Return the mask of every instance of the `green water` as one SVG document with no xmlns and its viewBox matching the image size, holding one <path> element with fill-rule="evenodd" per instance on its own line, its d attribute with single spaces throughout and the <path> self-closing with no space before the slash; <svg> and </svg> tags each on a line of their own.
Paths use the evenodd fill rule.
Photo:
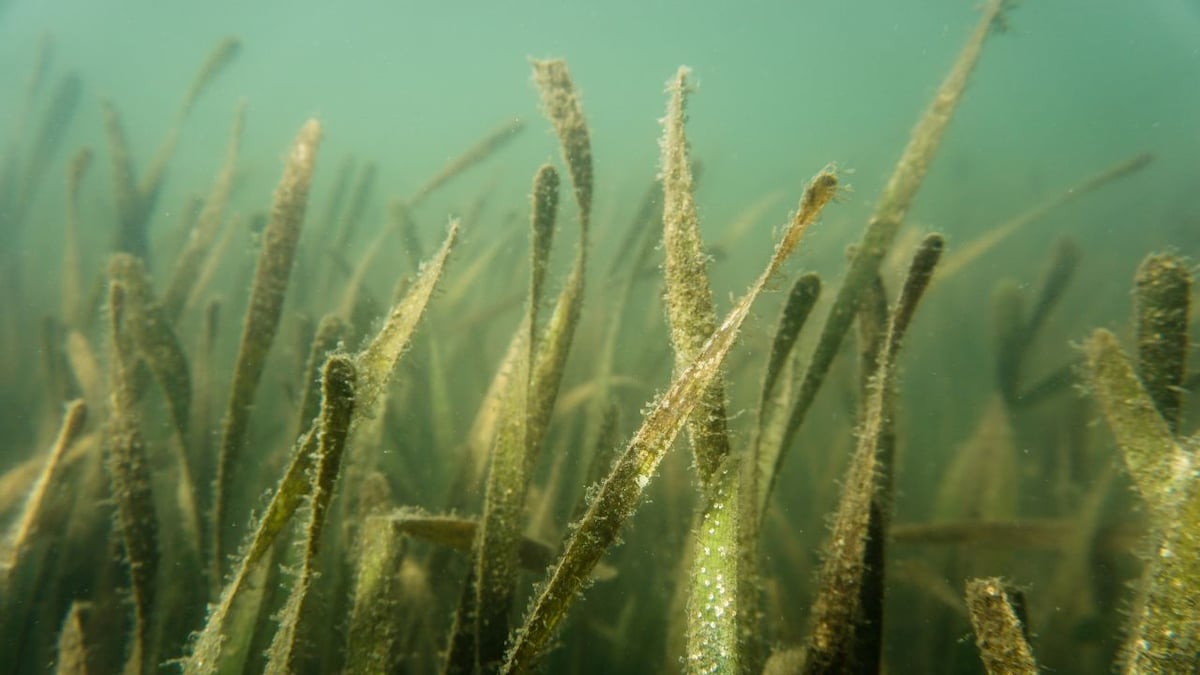
<svg viewBox="0 0 1200 675">
<path fill-rule="evenodd" d="M 672 356 L 662 308 L 661 250 L 655 250 L 623 307 L 609 267 L 635 258 L 620 242 L 658 171 L 666 82 L 681 64 L 693 69 L 687 133 L 700 171 L 696 196 L 719 318 L 755 279 L 810 176 L 832 164 L 845 187 L 771 288 L 785 290 L 800 269 L 821 272 L 825 290 L 798 347 L 800 373 L 846 268 L 846 247 L 858 240 L 916 123 L 978 20 L 974 2 L 510 3 L 56 2 L 0 1 L 0 151 L 8 193 L 0 202 L 0 439 L 5 528 L 15 521 L 37 465 L 51 444 L 66 398 L 86 397 L 96 463 L 103 453 L 112 357 L 105 274 L 119 209 L 101 101 L 119 111 L 139 177 L 149 165 L 200 62 L 227 35 L 241 40 L 238 55 L 201 94 L 186 120 L 146 227 L 151 279 L 161 294 L 184 241 L 188 200 L 206 195 L 221 166 L 234 110 L 243 101 L 247 115 L 229 206 L 220 222 L 229 239 L 173 331 L 196 369 L 207 302 L 220 299 L 220 320 L 204 373 L 192 371 L 193 426 L 185 453 L 196 458 L 198 505 L 207 513 L 212 469 L 263 223 L 291 140 L 307 118 L 319 119 L 323 135 L 291 289 L 252 416 L 246 462 L 231 508 L 239 537 L 281 473 L 294 437 L 308 344 L 315 321 L 337 309 L 349 274 L 393 218 L 390 203 L 406 200 L 442 167 L 495 127 L 520 118 L 526 126 L 493 155 L 436 191 L 412 213 L 414 240 L 391 235 L 363 279 L 371 303 L 356 316 L 345 349 L 358 349 L 420 257 L 430 257 L 451 216 L 463 216 L 461 241 L 417 338 L 398 371 L 381 437 L 370 442 L 391 491 L 389 505 L 480 513 L 483 485 L 450 496 L 469 428 L 522 311 L 530 178 L 543 161 L 560 165 L 564 183 L 548 293 L 559 292 L 578 231 L 557 140 L 540 112 L 528 59 L 564 58 L 582 96 L 594 158 L 595 188 L 588 281 L 582 320 L 530 495 L 526 531 L 557 549 L 579 500 L 605 403 L 618 409 L 617 445 L 635 433 L 648 402 L 670 383 Z M 1074 241 L 1080 262 L 1021 365 L 1025 386 L 1082 359 L 1078 345 L 1098 326 L 1113 330 L 1133 350 L 1131 280 L 1145 254 L 1168 250 L 1192 260 L 1200 243 L 1200 7 L 1192 0 L 1023 1 L 988 44 L 881 275 L 892 298 L 919 232 L 944 233 L 948 263 L 990 231 L 1123 161 L 1148 153 L 1150 164 L 1038 217 L 929 289 L 901 356 L 894 522 L 912 524 L 966 519 L 1065 523 L 1056 538 L 1098 513 L 1094 551 L 1036 543 L 896 544 L 888 554 L 884 658 L 888 672 L 982 672 L 960 597 L 966 577 L 1003 576 L 1026 590 L 1033 650 L 1053 672 L 1109 672 L 1127 633 L 1145 519 L 1099 412 L 1075 379 L 1039 404 L 1007 409 L 989 441 L 1012 457 L 955 473 L 952 467 L 996 404 L 997 288 L 1016 284 L 1030 308 L 1059 241 Z M 683 652 L 675 593 L 696 498 L 686 439 L 679 440 L 607 563 L 618 571 L 574 607 L 547 672 L 674 672 Z M 763 533 L 764 620 L 755 641 L 764 653 L 803 643 L 828 521 L 854 439 L 858 379 L 853 331 L 786 459 Z M 54 659 L 60 619 L 74 599 L 94 602 L 104 623 L 97 664 L 120 664 L 131 618 L 114 590 L 129 585 L 102 473 L 84 457 L 68 469 L 63 490 L 31 556 L 95 556 L 95 570 L 67 565 L 40 577 L 26 570 L 3 604 L 0 672 L 40 673 Z M 436 669 L 466 568 L 463 557 L 414 541 L 403 568 L 426 581 L 402 601 L 406 672 Z M 730 424 L 736 449 L 753 437 L 761 378 L 783 293 L 758 303 L 727 365 Z M 162 396 L 153 385 L 139 403 L 155 486 L 164 560 L 175 561 L 173 434 Z M 86 145 L 94 154 L 78 195 L 82 322 L 64 315 L 64 177 L 71 157 Z M 326 586 L 319 623 L 336 628 L 313 642 L 307 672 L 336 671 L 344 661 L 350 567 Z M 335 248 L 342 213 L 327 221 L 341 168 L 375 165 L 375 180 L 352 235 Z M 54 91 L 69 73 L 80 78 L 78 105 L 45 136 L 51 141 L 41 176 L 24 182 L 34 140 Z M 179 627 L 161 618 L 160 661 L 180 657 L 187 634 L 203 627 L 203 598 L 179 611 Z M 606 329 L 622 316 L 608 401 L 591 396 Z M 88 344 L 97 365 L 92 392 L 67 349 L 72 329 Z M 43 85 L 26 95 L 40 44 L 52 46 Z M 517 626 L 540 569 L 521 577 L 512 623 Z M 164 569 L 159 584 L 210 586 L 196 568 L 181 578 Z M 325 563 L 339 565 L 353 550 L 346 539 L 332 542 Z M 1182 435 L 1194 434 L 1197 408 L 1186 395 Z M 89 509 L 106 517 L 69 530 Z M 997 492 L 996 511 L 970 505 Z"/>
</svg>

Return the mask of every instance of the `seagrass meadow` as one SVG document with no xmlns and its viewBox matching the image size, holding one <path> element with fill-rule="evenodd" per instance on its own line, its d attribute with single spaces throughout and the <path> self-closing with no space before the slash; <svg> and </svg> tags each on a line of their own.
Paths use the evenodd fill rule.
<svg viewBox="0 0 1200 675">
<path fill-rule="evenodd" d="M 1182 2 L 938 2 L 819 7 L 815 3 L 463 9 L 285 4 L 174 7 L 143 1 L 112 8 L 0 1 L 0 674 L 389 673 L 1200 673 L 1200 426 L 1191 305 L 1200 234 L 1200 9 Z"/>
</svg>

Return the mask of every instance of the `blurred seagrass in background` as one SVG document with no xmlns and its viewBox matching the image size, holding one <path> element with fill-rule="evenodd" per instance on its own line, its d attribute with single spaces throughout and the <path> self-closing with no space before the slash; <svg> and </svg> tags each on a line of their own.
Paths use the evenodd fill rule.
<svg viewBox="0 0 1200 675">
<path fill-rule="evenodd" d="M 1173 158 L 1171 142 L 1104 146 L 1052 177 L 977 180 L 1039 165 L 1026 151 L 998 155 L 997 138 L 1022 138 L 1036 102 L 996 97 L 988 78 L 1013 77 L 1014 49 L 1042 27 L 1016 2 L 990 0 L 941 29 L 954 46 L 939 60 L 912 57 L 923 83 L 915 93 L 875 83 L 876 105 L 819 124 L 804 108 L 838 97 L 796 69 L 765 65 L 757 83 L 794 122 L 763 147 L 729 148 L 749 136 L 711 121 L 735 105 L 738 125 L 772 127 L 777 112 L 721 100 L 731 73 L 711 64 L 663 68 L 632 102 L 604 100 L 612 85 L 563 58 L 531 58 L 507 80 L 471 85 L 449 53 L 407 66 L 473 106 L 415 97 L 388 111 L 391 126 L 366 130 L 337 124 L 315 109 L 284 122 L 256 112 L 279 108 L 251 88 L 234 95 L 272 40 L 255 32 L 213 40 L 209 54 L 170 55 L 140 91 L 80 64 L 76 49 L 47 32 L 0 75 L 6 90 L 0 163 L 0 499 L 0 673 L 529 673 L 1183 673 L 1200 672 L 1200 499 L 1191 308 L 1199 203 L 1152 209 L 1146 176 Z M 887 156 L 850 146 L 851 168 L 811 149 L 858 132 L 893 136 Z M 428 134 L 395 156 L 394 141 L 433 119 L 457 123 L 469 111 L 469 131 Z M 267 76 L 338 89 L 321 69 L 283 60 Z M 0 1 L 0 28 L 37 14 Z M 651 130 L 638 146 L 611 130 L 620 123 Z M 374 84 L 402 90 L 407 71 Z M 641 87 L 643 72 L 609 75 Z M 1112 229 L 1134 220 L 1143 238 Z"/>
</svg>

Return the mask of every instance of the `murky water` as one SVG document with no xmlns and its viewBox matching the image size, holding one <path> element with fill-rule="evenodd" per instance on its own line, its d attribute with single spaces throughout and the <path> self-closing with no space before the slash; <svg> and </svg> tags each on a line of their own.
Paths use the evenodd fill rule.
<svg viewBox="0 0 1200 675">
<path fill-rule="evenodd" d="M 889 204 L 884 187 L 981 16 L 974 3 L 605 3 L 385 6 L 374 3 L 82 3 L 11 0 L 0 2 L 0 431 L 0 510 L 5 516 L 0 672 L 152 672 L 197 652 L 195 639 L 281 480 L 299 491 L 277 541 L 305 540 L 316 515 L 319 546 L 272 544 L 232 606 L 218 671 L 429 672 L 463 664 L 445 656 L 482 543 L 480 520 L 512 533 L 508 627 L 476 628 L 480 642 L 516 631 L 595 491 L 677 374 L 665 298 L 660 149 L 669 80 L 681 64 L 691 68 L 686 124 L 699 227 L 717 324 L 762 271 L 811 177 L 828 166 L 842 185 L 782 272 L 771 278 L 723 364 L 730 462 L 754 466 L 769 416 L 759 401 L 780 310 L 799 273 L 819 272 L 822 291 L 772 394 L 792 410 L 866 224 Z M 854 644 L 866 672 L 983 672 L 963 595 L 968 578 L 1001 576 L 1023 592 L 1022 619 L 1039 664 L 1060 673 L 1109 672 L 1139 631 L 1129 612 L 1158 573 L 1135 555 L 1170 535 L 1172 519 L 1133 490 L 1081 346 L 1100 327 L 1115 333 L 1152 395 L 1159 391 L 1138 348 L 1133 280 L 1147 254 L 1169 252 L 1176 270 L 1188 270 L 1200 241 L 1200 8 L 1187 1 L 1100 2 L 1021 2 L 1002 11 L 886 256 L 865 268 L 884 293 L 850 305 L 867 324 L 872 300 L 896 299 L 921 235 L 941 232 L 947 249 L 897 358 L 894 455 L 886 451 L 877 489 L 893 529 L 882 558 L 884 601 L 856 613 L 860 626 L 882 626 L 882 649 Z M 566 618 L 542 666 L 548 672 L 662 672 L 697 667 L 687 588 L 707 580 L 692 564 L 698 510 L 719 500 L 700 476 L 685 431 L 656 468 L 622 484 L 646 493 Z M 807 414 L 788 439 L 757 538 L 756 591 L 739 596 L 736 611 L 757 618 L 735 651 L 743 671 L 791 672 L 784 655 L 808 642 L 827 582 L 820 575 L 830 529 L 870 400 L 860 353 L 871 338 L 851 325 Z M 319 415 L 321 366 L 330 352 L 357 353 L 358 383 L 373 382 L 361 356 L 395 304 L 424 310 L 374 408 L 356 411 L 343 458 L 328 468 L 334 499 L 312 498 L 319 463 L 297 439 Z M 578 260 L 579 187 L 531 76 L 531 59 L 564 58 L 585 115 L 594 179 L 580 320 L 552 386 L 527 374 L 544 362 L 554 307 Z M 530 352 L 527 323 L 531 180 L 544 162 L 559 170 L 557 221 Z M 490 520 L 499 447 L 538 426 L 521 412 L 543 395 L 547 417 L 515 493 L 515 522 Z M 1194 378 L 1180 370 L 1165 390 L 1182 392 L 1177 413 L 1158 408 L 1177 439 L 1195 432 Z M 285 633 L 274 620 L 290 597 L 300 605 L 295 652 L 278 662 L 261 655 Z M 320 122 L 320 142 L 298 152 L 313 160 L 310 191 L 297 190 L 294 139 L 308 119 Z M 83 400 L 87 416 L 52 455 L 69 400 Z M 434 263 L 450 222 L 462 223 L 443 273 Z M 287 227 L 299 228 L 294 256 L 269 249 Z M 439 273 L 426 307 L 419 291 Z"/>
</svg>

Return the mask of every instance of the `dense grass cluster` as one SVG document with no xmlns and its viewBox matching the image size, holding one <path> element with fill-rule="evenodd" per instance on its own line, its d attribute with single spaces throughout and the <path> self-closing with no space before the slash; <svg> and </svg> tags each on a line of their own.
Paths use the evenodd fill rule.
<svg viewBox="0 0 1200 675">
<path fill-rule="evenodd" d="M 1077 270 L 1082 250 L 1067 240 L 1052 251 L 1039 284 L 996 284 L 993 362 L 964 382 L 987 389 L 991 401 L 932 489 L 933 512 L 919 520 L 898 518 L 895 487 L 909 443 L 902 420 L 905 335 L 922 323 L 952 348 L 955 320 L 921 298 L 1032 221 L 1147 164 L 1147 156 L 1124 162 L 999 225 L 957 250 L 908 224 L 911 207 L 1006 3 L 992 0 L 915 128 L 838 280 L 795 269 L 808 230 L 843 194 L 837 169 L 817 164 L 746 292 L 722 309 L 710 279 L 714 248 L 703 239 L 695 189 L 701 174 L 686 133 L 691 71 L 683 67 L 668 80 L 658 177 L 626 225 L 595 215 L 594 154 L 584 104 L 564 60 L 533 61 L 533 80 L 561 162 L 502 169 L 531 176 L 530 200 L 484 192 L 448 217 L 429 206 L 479 164 L 497 162 L 526 122 L 506 122 L 388 209 L 386 221 L 373 228 L 376 167 L 350 157 L 321 191 L 313 176 L 330 168 L 317 119 L 298 130 L 272 197 L 239 193 L 245 105 L 238 104 L 220 170 L 178 222 L 162 222 L 158 205 L 183 127 L 210 83 L 237 60 L 238 40 L 224 40 L 201 67 L 160 147 L 141 171 L 116 102 L 100 102 L 114 212 L 85 209 L 80 196 L 98 152 L 80 147 L 64 162 L 60 138 L 86 103 L 79 78 L 66 74 L 49 94 L 48 45 L 21 97 L 35 130 L 19 127 L 5 150 L 0 186 L 0 404 L 6 405 L 0 499 L 8 533 L 0 550 L 0 662 L 5 672 L 112 673 L 386 673 L 663 672 L 715 673 L 1038 672 L 1039 662 L 1059 672 L 1183 673 L 1200 670 L 1200 492 L 1188 419 L 1191 271 L 1175 253 L 1148 256 L 1136 278 L 1131 359 L 1110 330 L 1095 330 L 1077 360 L 1044 370 L 1045 328 Z M 53 260 L 21 255 L 30 236 L 63 227 Z M 845 402 L 850 415 L 817 415 L 819 397 Z M 60 211 L 41 208 L 38 193 L 58 191 Z M 109 234 L 100 254 L 88 247 L 97 230 Z M 778 322 L 760 319 L 773 294 Z M 46 178 L 64 163 L 65 184 Z M 973 629 L 977 651 L 959 637 Z"/>
</svg>

